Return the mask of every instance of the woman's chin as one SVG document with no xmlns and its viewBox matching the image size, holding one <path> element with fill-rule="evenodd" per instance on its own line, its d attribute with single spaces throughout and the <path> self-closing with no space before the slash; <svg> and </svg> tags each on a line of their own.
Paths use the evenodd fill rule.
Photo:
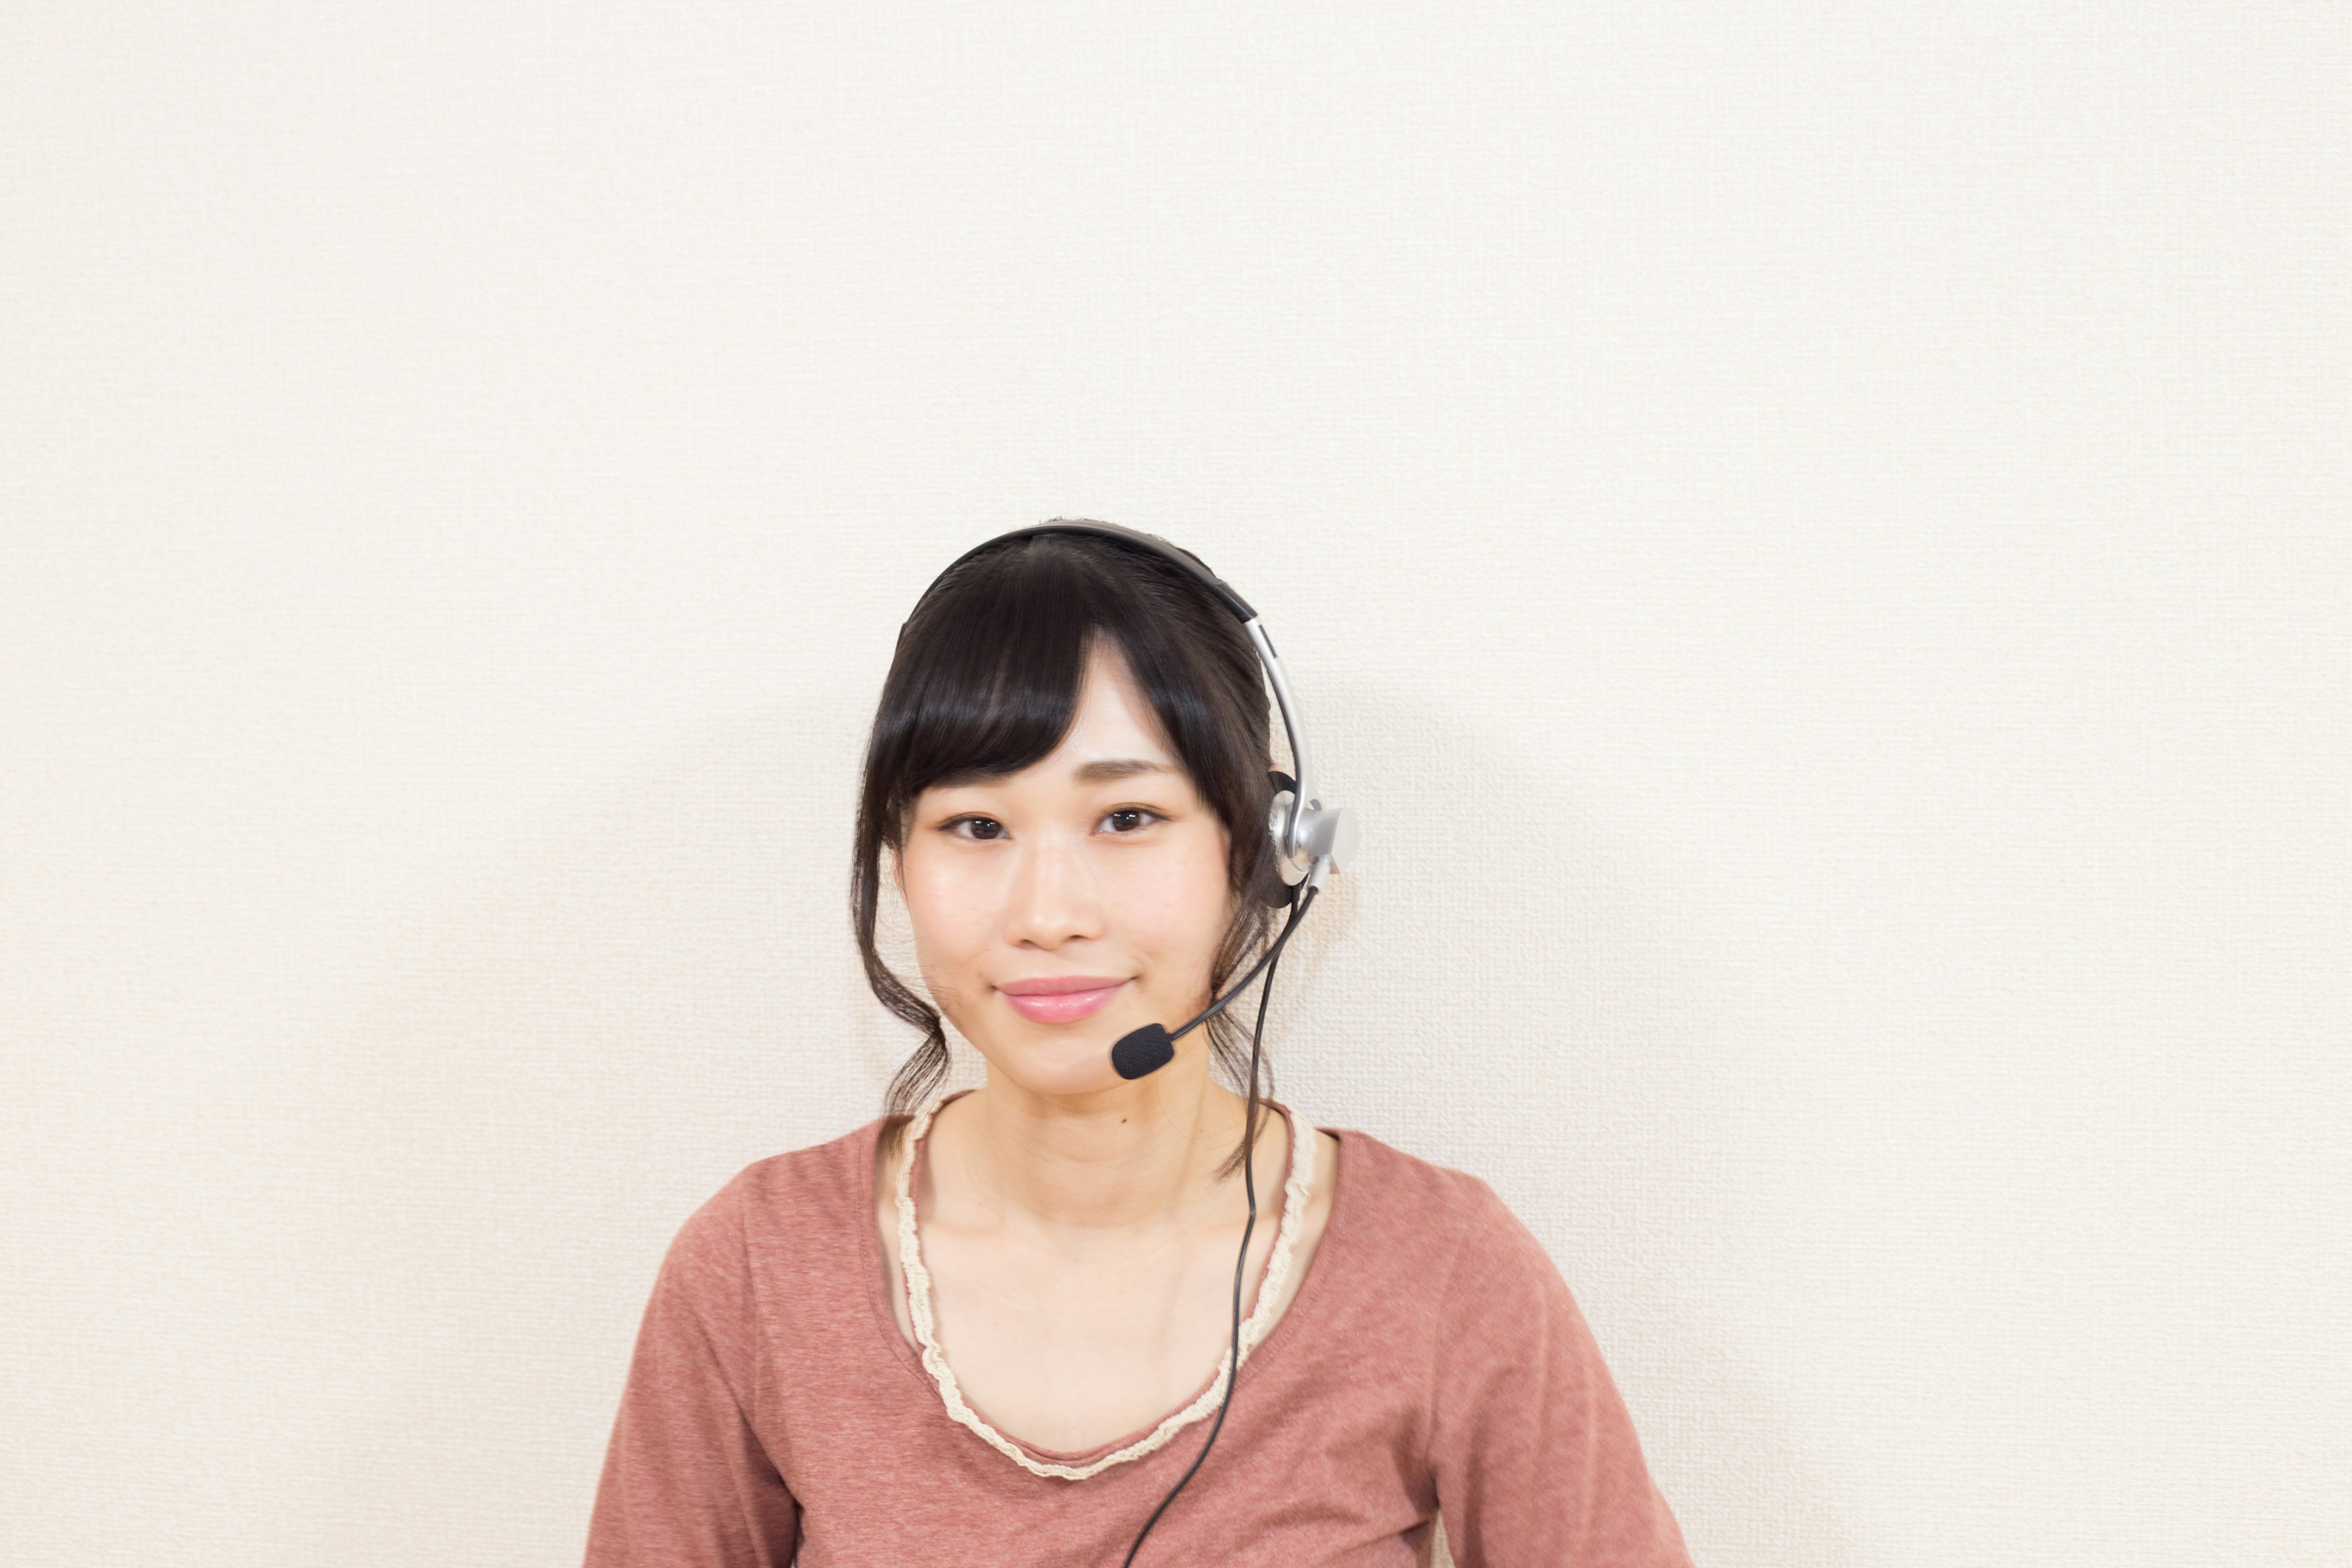
<svg viewBox="0 0 2352 1568">
<path fill-rule="evenodd" d="M 1026 1037 L 993 1039 L 984 1045 L 974 1041 L 994 1076 L 1031 1093 L 1055 1098 L 1102 1093 L 1125 1082 L 1111 1065 L 1110 1049 L 1124 1031 L 1105 1027 L 1098 1018 L 1087 1026 L 1023 1032 Z"/>
</svg>

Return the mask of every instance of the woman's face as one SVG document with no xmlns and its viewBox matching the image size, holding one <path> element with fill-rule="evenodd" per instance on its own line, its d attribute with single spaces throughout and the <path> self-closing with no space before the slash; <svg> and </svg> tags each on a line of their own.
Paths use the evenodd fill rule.
<svg viewBox="0 0 2352 1568">
<path fill-rule="evenodd" d="M 1228 833 L 1180 765 L 1115 644 L 1096 639 L 1071 729 L 1052 754 L 1022 772 L 988 781 L 929 788 L 916 801 L 897 865 L 923 977 L 945 1014 L 1001 1075 L 1038 1094 L 1096 1092 L 1118 1083 L 1108 1050 L 1125 1032 L 1155 1020 L 1174 1028 L 1206 1005 L 1212 963 L 1234 910 L 1227 882 Z"/>
</svg>

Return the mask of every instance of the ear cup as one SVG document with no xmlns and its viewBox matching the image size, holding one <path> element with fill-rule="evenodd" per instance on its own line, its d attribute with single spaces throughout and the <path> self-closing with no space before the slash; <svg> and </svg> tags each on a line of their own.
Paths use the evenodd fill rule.
<svg viewBox="0 0 2352 1568">
<path fill-rule="evenodd" d="M 1282 826 L 1288 811 L 1294 808 L 1297 798 L 1297 780 L 1280 770 L 1269 770 L 1272 786 L 1267 833 L 1262 843 L 1262 857 L 1256 879 L 1256 894 L 1262 902 L 1274 909 L 1288 908 L 1297 900 L 1297 885 L 1285 882 L 1280 873 L 1283 862 Z"/>
</svg>

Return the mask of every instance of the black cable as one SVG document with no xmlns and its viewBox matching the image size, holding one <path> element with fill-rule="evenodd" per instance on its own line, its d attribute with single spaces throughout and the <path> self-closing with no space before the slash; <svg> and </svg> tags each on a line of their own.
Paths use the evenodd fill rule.
<svg viewBox="0 0 2352 1568">
<path fill-rule="evenodd" d="M 1269 987 L 1271 983 L 1271 969 L 1303 917 L 1306 907 L 1320 892 L 1318 888 L 1307 888 L 1277 938 L 1240 982 L 1200 1015 L 1170 1035 L 1171 1042 L 1218 1016 L 1255 980 L 1261 971 L 1267 971 Z"/>
<path fill-rule="evenodd" d="M 1145 1522 L 1127 1554 L 1121 1568 L 1131 1568 L 1144 1541 L 1162 1515 L 1201 1468 L 1221 1431 L 1230 1405 L 1240 1365 L 1241 1304 L 1248 1249 L 1257 1214 L 1254 1175 L 1260 1053 L 1267 1011 L 1281 951 L 1320 889 L 1309 886 L 1264 962 L 1265 978 L 1253 1037 L 1244 1130 L 1246 1149 L 1244 1168 L 1248 1215 L 1236 1262 L 1234 1292 L 1229 1369 L 1214 1424 L 1194 1461 Z M 1288 1160 L 1313 1159 L 1317 1152 L 1311 1143 L 1307 1149 L 1291 1148 Z"/>
</svg>

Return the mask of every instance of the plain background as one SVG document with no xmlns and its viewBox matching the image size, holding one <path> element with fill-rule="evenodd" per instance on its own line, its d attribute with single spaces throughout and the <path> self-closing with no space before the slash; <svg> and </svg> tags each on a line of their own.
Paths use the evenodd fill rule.
<svg viewBox="0 0 2352 1568">
<path fill-rule="evenodd" d="M 1591 1320 L 1700 1563 L 1822 1568 L 2307 1563 L 2352 1558 L 2351 963 L 2350 12 L 2338 4 L 1875 5 L 1712 3 L 1632 6 L 961 7 L 14 5 L 0 47 L 0 1556 L 11 1564 L 464 1565 L 574 1563 L 638 1311 L 675 1226 L 742 1163 L 864 1122 L 908 1039 L 861 992 L 843 909 L 856 760 L 899 618 L 937 569 L 982 537 L 1059 513 L 1113 518 L 1192 545 L 1265 610 L 1368 847 L 1286 966 L 1274 1049 L 1296 1104 L 1490 1180 L 1549 1246 Z"/>
</svg>

